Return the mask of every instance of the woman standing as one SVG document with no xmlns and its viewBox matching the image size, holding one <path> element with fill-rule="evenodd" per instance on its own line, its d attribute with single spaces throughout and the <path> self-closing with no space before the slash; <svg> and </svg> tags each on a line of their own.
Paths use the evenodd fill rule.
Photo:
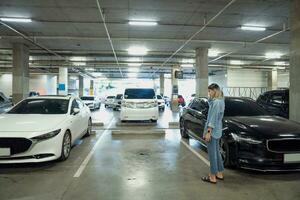
<svg viewBox="0 0 300 200">
<path fill-rule="evenodd" d="M 223 172 L 224 168 L 223 161 L 220 152 L 219 141 L 222 135 L 222 129 L 223 127 L 222 122 L 225 108 L 225 104 L 223 94 L 220 88 L 217 84 L 212 84 L 208 86 L 209 102 L 209 108 L 207 120 L 205 127 L 204 138 L 207 143 L 207 146 L 210 163 L 210 173 L 208 176 L 202 177 L 203 181 L 215 184 L 217 183 L 217 179 L 220 180 L 224 180 Z"/>
</svg>

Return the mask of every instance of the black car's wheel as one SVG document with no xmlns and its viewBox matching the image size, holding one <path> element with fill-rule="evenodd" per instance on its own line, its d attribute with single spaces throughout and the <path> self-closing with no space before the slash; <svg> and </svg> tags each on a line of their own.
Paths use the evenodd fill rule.
<svg viewBox="0 0 300 200">
<path fill-rule="evenodd" d="M 63 138 L 62 146 L 61 155 L 59 159 L 60 161 L 64 161 L 67 160 L 70 154 L 72 145 L 71 142 L 71 133 L 68 131 L 66 131 Z"/>
<path fill-rule="evenodd" d="M 87 131 L 85 135 L 87 137 L 91 135 L 92 131 L 92 120 L 90 119 L 89 118 Z"/>
<path fill-rule="evenodd" d="M 180 121 L 180 131 L 182 138 L 189 138 L 189 135 L 187 134 L 187 130 L 186 130 L 184 121 L 182 118 Z"/>
<path fill-rule="evenodd" d="M 236 166 L 235 162 L 233 162 L 234 157 L 235 158 L 234 154 L 236 153 L 232 151 L 234 150 L 231 148 L 230 147 L 227 141 L 225 140 L 227 139 L 221 138 L 220 143 L 220 151 L 222 158 L 224 162 L 224 167 L 228 168 L 232 168 Z"/>
</svg>

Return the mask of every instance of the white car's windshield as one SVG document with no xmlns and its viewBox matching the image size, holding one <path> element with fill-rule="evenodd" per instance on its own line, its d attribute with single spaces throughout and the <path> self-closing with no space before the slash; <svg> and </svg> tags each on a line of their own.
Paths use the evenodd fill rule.
<svg viewBox="0 0 300 200">
<path fill-rule="evenodd" d="M 153 89 L 126 89 L 124 95 L 125 99 L 154 99 L 155 97 L 155 93 Z"/>
<path fill-rule="evenodd" d="M 68 112 L 69 100 L 63 99 L 27 99 L 18 104 L 9 111 L 8 114 L 65 114 Z"/>
</svg>

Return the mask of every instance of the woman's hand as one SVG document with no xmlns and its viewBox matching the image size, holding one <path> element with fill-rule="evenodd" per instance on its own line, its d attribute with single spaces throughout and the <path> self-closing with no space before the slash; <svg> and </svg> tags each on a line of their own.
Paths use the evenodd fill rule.
<svg viewBox="0 0 300 200">
<path fill-rule="evenodd" d="M 210 142 L 211 138 L 211 133 L 208 132 L 205 136 L 205 138 L 204 138 L 206 142 Z"/>
</svg>

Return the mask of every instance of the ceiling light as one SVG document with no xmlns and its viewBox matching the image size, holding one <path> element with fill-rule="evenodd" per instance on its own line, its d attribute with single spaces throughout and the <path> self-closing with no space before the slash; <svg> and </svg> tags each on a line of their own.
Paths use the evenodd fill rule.
<svg viewBox="0 0 300 200">
<path fill-rule="evenodd" d="M 128 66 L 135 67 L 139 67 L 143 64 L 139 63 L 129 63 Z"/>
<path fill-rule="evenodd" d="M 141 58 L 137 57 L 133 57 L 128 59 L 127 58 L 127 62 L 141 62 L 142 61 Z"/>
<path fill-rule="evenodd" d="M 280 53 L 276 52 L 268 52 L 270 53 L 266 53 L 265 56 L 266 59 L 277 59 L 281 57 L 282 55 Z"/>
<path fill-rule="evenodd" d="M 14 18 L 2 17 L 4 18 L 0 18 L 1 21 L 12 22 L 16 22 L 27 23 L 32 22 L 32 20 L 28 18 Z"/>
<path fill-rule="evenodd" d="M 94 68 L 85 68 L 86 71 L 94 71 Z"/>
<path fill-rule="evenodd" d="M 103 73 L 99 72 L 95 72 L 91 74 L 95 76 L 98 77 L 99 77 L 103 75 Z"/>
<path fill-rule="evenodd" d="M 195 63 L 195 60 L 193 59 L 182 59 L 182 63 Z"/>
<path fill-rule="evenodd" d="M 140 26 L 156 26 L 158 23 L 154 21 L 129 21 L 129 25 Z"/>
<path fill-rule="evenodd" d="M 287 62 L 283 61 L 278 61 L 273 63 L 276 65 L 279 66 L 286 66 L 289 64 Z"/>
<path fill-rule="evenodd" d="M 73 65 L 78 66 L 85 66 L 87 64 L 84 62 L 73 62 Z"/>
<path fill-rule="evenodd" d="M 243 30 L 254 31 L 264 31 L 267 29 L 264 27 L 255 26 L 247 25 L 243 25 L 245 26 L 241 26 L 242 31 Z"/>
<path fill-rule="evenodd" d="M 195 66 L 192 64 L 182 64 L 181 67 L 186 68 L 193 68 Z"/>
<path fill-rule="evenodd" d="M 148 49 L 144 47 L 133 46 L 132 48 L 131 46 L 128 50 L 127 48 L 128 54 L 133 55 L 146 55 L 148 51 Z"/>
<path fill-rule="evenodd" d="M 136 73 L 128 73 L 127 76 L 131 78 L 135 78 L 139 75 Z"/>
<path fill-rule="evenodd" d="M 171 78 L 171 74 L 164 74 L 164 78 Z"/>
<path fill-rule="evenodd" d="M 85 61 L 88 59 L 85 57 L 73 56 L 75 57 L 71 57 L 70 60 L 71 61 Z"/>
<path fill-rule="evenodd" d="M 219 54 L 219 52 L 215 50 L 209 50 L 208 52 L 208 56 L 211 57 L 217 57 Z"/>
<path fill-rule="evenodd" d="M 139 72 L 139 68 L 128 68 L 128 71 L 131 72 Z"/>
<path fill-rule="evenodd" d="M 243 65 L 244 63 L 242 61 L 238 60 L 231 60 L 230 63 L 232 65 Z"/>
</svg>

